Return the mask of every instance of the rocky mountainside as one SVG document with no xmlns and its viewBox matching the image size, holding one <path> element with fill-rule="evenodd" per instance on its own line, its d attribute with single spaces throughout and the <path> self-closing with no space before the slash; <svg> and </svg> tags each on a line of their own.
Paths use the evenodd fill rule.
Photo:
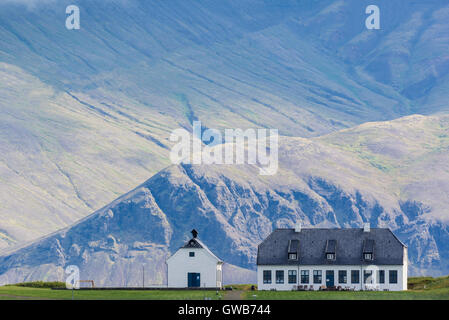
<svg viewBox="0 0 449 320">
<path fill-rule="evenodd" d="M 100 285 L 139 285 L 142 263 L 146 266 L 152 283 L 163 283 L 165 279 L 165 259 L 187 239 L 189 229 L 197 229 L 203 242 L 228 264 L 251 270 L 255 270 L 256 246 L 276 227 L 291 227 L 299 220 L 306 226 L 337 227 L 359 227 L 367 221 L 373 226 L 391 228 L 409 247 L 410 270 L 412 274 L 440 274 L 449 272 L 449 217 L 446 212 L 449 175 L 449 116 L 411 116 L 388 122 L 367 123 L 355 128 L 312 139 L 283 137 L 280 142 L 279 173 L 273 176 L 260 176 L 258 167 L 247 165 L 171 166 L 155 175 L 137 188 L 74 225 L 0 257 L 0 283 L 44 279 L 48 280 L 63 279 L 63 268 L 70 264 L 79 265 L 83 279 L 92 279 Z M 227 273 L 245 279 L 252 274 L 241 270 Z"/>
<path fill-rule="evenodd" d="M 190 129 L 193 121 L 199 118 L 207 128 L 278 128 L 283 136 L 308 138 L 320 136 L 369 121 L 384 121 L 415 113 L 430 114 L 448 111 L 447 96 L 447 51 L 449 44 L 447 21 L 448 5 L 445 0 L 412 1 L 404 0 L 377 0 L 381 13 L 381 30 L 366 30 L 365 25 L 365 8 L 371 1 L 347 0 L 301 1 L 236 0 L 164 1 L 140 0 L 76 1 L 81 11 L 81 31 L 70 31 L 65 28 L 65 9 L 72 1 L 65 0 L 31 1 L 33 0 L 0 1 L 0 249 L 32 240 L 69 225 L 95 211 L 169 165 L 170 132 L 179 126 Z M 439 186 L 415 186 L 406 191 L 415 194 L 441 192 Z"/>
</svg>

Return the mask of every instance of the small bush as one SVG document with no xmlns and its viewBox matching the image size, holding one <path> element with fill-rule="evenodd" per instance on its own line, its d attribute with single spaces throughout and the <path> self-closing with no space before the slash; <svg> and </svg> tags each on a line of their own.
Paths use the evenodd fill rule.
<svg viewBox="0 0 449 320">
<path fill-rule="evenodd" d="M 226 285 L 225 288 L 230 287 L 232 287 L 233 290 L 238 290 L 249 291 L 251 290 L 251 286 L 253 286 L 253 284 L 237 284 L 233 285 Z M 257 285 L 254 284 L 255 288 L 256 291 L 257 289 Z"/>
<path fill-rule="evenodd" d="M 56 288 L 66 288 L 66 284 L 63 282 L 48 282 L 40 281 L 36 281 L 34 282 L 30 282 L 20 283 L 12 285 L 11 286 L 27 287 L 32 288 L 51 288 L 49 289 Z"/>
</svg>

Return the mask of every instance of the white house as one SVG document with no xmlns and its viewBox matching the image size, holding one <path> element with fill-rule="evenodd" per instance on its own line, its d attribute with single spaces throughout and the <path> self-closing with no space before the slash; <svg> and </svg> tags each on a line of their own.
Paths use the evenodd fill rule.
<svg viewBox="0 0 449 320">
<path fill-rule="evenodd" d="M 192 230 L 193 237 L 171 256 L 167 260 L 167 269 L 168 287 L 177 288 L 193 288 L 197 287 L 210 288 L 222 288 L 222 268 L 223 262 L 207 248 L 207 246 L 198 239 L 196 230 Z"/>
<path fill-rule="evenodd" d="M 327 288 L 357 290 L 383 290 L 394 291 L 407 290 L 407 271 L 408 267 L 407 248 L 389 229 L 379 228 L 371 228 L 367 225 L 363 228 L 345 229 L 302 228 L 299 223 L 295 229 L 278 229 L 274 231 L 258 246 L 257 267 L 258 290 L 317 290 Z"/>
</svg>

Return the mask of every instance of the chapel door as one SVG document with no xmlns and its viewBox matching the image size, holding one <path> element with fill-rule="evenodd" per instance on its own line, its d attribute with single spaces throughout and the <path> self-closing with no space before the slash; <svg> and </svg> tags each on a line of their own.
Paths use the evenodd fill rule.
<svg viewBox="0 0 449 320">
<path fill-rule="evenodd" d="M 188 287 L 200 287 L 200 273 L 188 273 Z"/>
</svg>

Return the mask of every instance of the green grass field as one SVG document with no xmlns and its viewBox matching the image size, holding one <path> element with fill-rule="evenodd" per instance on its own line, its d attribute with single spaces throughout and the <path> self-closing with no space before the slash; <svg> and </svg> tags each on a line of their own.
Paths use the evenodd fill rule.
<svg viewBox="0 0 449 320">
<path fill-rule="evenodd" d="M 409 291 L 397 292 L 380 292 L 374 291 L 352 292 L 320 291 L 251 291 L 251 285 L 233 285 L 233 291 L 212 291 L 178 290 L 173 291 L 163 290 L 95 290 L 74 290 L 73 295 L 74 300 L 192 300 L 217 299 L 238 298 L 246 300 L 358 300 L 449 300 L 449 276 L 439 278 L 423 277 L 409 278 Z M 0 287 L 0 300 L 27 300 L 48 299 L 57 300 L 72 299 L 72 291 L 68 290 L 52 290 L 51 287 L 62 287 L 63 283 L 49 283 L 37 282 L 31 283 L 4 286 Z"/>
<path fill-rule="evenodd" d="M 216 291 L 196 291 L 190 290 L 182 291 L 150 290 L 146 291 L 126 290 L 91 290 L 74 290 L 73 294 L 74 300 L 203 300 L 209 298 L 214 300 L 222 298 L 222 291 L 217 295 Z M 0 288 L 0 300 L 42 300 L 68 300 L 72 299 L 72 290 L 54 290 L 47 288 L 32 288 L 16 286 L 5 286 Z"/>
<path fill-rule="evenodd" d="M 409 290 L 398 292 L 372 291 L 352 292 L 347 291 L 343 292 L 329 291 L 286 291 L 282 292 L 264 291 L 244 291 L 243 298 L 250 300 L 285 300 L 449 300 L 449 276 L 436 278 L 428 277 L 413 277 L 408 279 L 408 286 Z"/>
<path fill-rule="evenodd" d="M 305 291 L 292 291 L 276 292 L 268 291 L 246 292 L 243 295 L 244 299 L 253 300 L 449 300 L 449 288 L 445 288 L 441 289 L 421 290 L 411 290 L 400 292 L 367 291 L 359 292 L 347 292 L 325 291 L 315 291 L 311 292 Z"/>
</svg>

